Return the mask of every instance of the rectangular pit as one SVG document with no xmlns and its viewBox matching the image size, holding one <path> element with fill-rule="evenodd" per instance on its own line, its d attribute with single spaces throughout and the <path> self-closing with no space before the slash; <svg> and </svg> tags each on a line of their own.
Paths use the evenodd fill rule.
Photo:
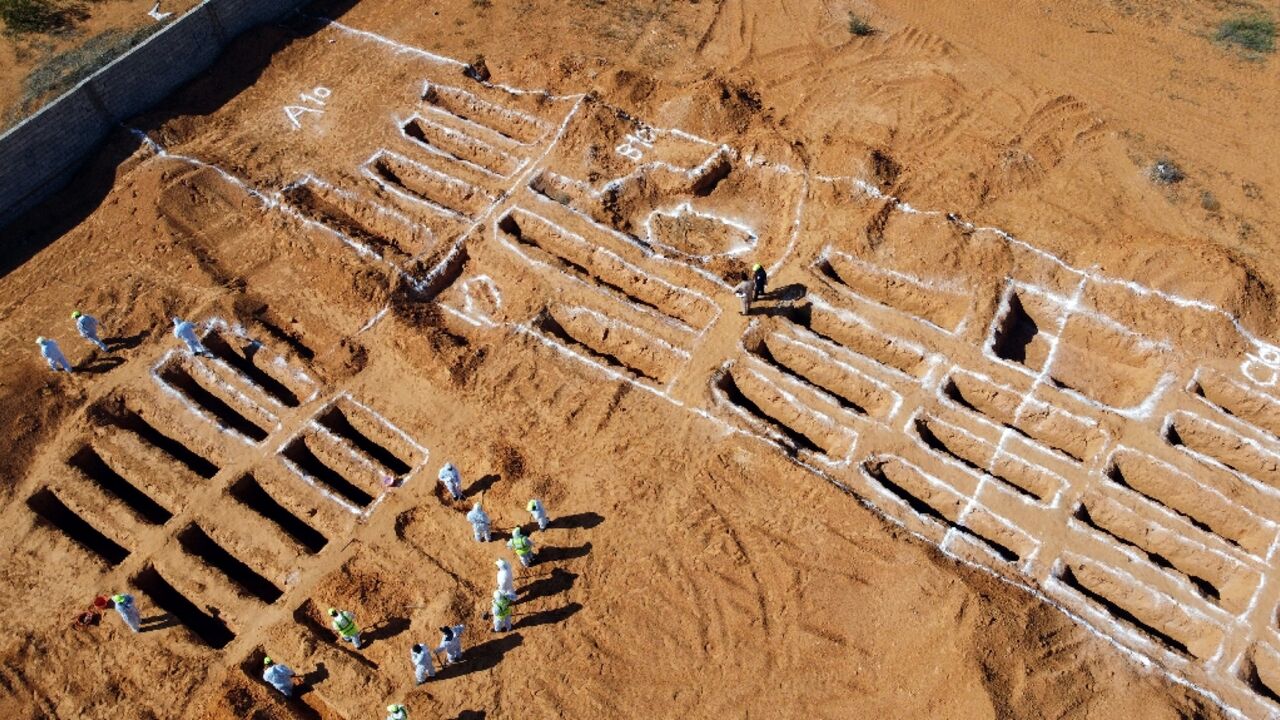
<svg viewBox="0 0 1280 720">
<path fill-rule="evenodd" d="M 1035 372 L 1039 372 L 1048 356 L 1055 335 L 1062 321 L 1061 308 L 1040 294 L 1013 287 L 1006 292 L 999 313 L 993 323 L 988 348 L 998 358 L 1020 364 Z"/>
<path fill-rule="evenodd" d="M 155 605 L 176 618 L 202 641 L 212 649 L 222 649 L 234 639 L 235 635 L 222 620 L 208 614 L 165 580 L 155 568 L 148 566 L 131 580 L 133 585 L 139 588 Z"/>
<path fill-rule="evenodd" d="M 28 498 L 27 505 L 40 519 L 112 567 L 119 565 L 128 557 L 129 551 L 108 537 L 67 506 L 48 488 L 43 488 Z"/>
<path fill-rule="evenodd" d="M 318 416 L 321 425 L 336 434 L 388 468 L 402 474 L 426 462 L 428 451 L 389 421 L 370 408 L 344 395 L 335 400 L 329 407 Z"/>
<path fill-rule="evenodd" d="M 1206 661 L 1217 649 L 1222 639 L 1221 629 L 1193 617 L 1175 601 L 1145 586 L 1133 582 L 1133 578 L 1119 573 L 1093 561 L 1073 557 L 1064 562 L 1055 575 L 1057 580 L 1096 605 L 1117 621 L 1136 629 L 1164 648 L 1184 656 Z"/>
<path fill-rule="evenodd" d="M 1175 412 L 1169 416 L 1165 429 L 1165 440 L 1175 447 L 1182 446 L 1199 454 L 1213 459 L 1230 469 L 1272 488 L 1280 489 L 1280 455 L 1276 455 L 1253 440 L 1244 437 L 1224 426 L 1189 413 Z"/>
<path fill-rule="evenodd" d="M 1095 424 L 1060 410 L 1039 399 L 1019 395 L 1015 390 L 997 385 L 968 373 L 955 372 L 943 384 L 943 395 L 959 406 L 982 415 L 1077 462 L 1082 462 L 1089 457 L 1105 442 L 1105 436 Z"/>
<path fill-rule="evenodd" d="M 289 348 L 301 361 L 312 361 L 315 356 L 315 351 L 304 338 L 304 334 L 296 330 L 286 328 L 269 307 L 264 305 L 254 312 L 254 322 L 270 337 L 275 341 Z"/>
<path fill-rule="evenodd" d="M 1280 653 L 1270 646 L 1258 641 L 1250 650 L 1240 664 L 1239 678 L 1251 691 L 1276 705 L 1280 705 Z"/>
<path fill-rule="evenodd" d="M 328 539 L 320 532 L 276 501 L 253 476 L 246 474 L 230 486 L 228 491 L 233 498 L 277 526 L 309 554 L 319 553 L 328 544 Z"/>
<path fill-rule="evenodd" d="M 265 603 L 270 604 L 279 599 L 283 593 L 278 587 L 226 550 L 195 523 L 191 523 L 177 534 L 177 539 L 185 552 L 217 570 L 236 586 Z"/>
<path fill-rule="evenodd" d="M 139 413 L 122 405 L 112 408 L 101 405 L 89 411 L 89 415 L 97 425 L 117 428 L 133 434 L 146 444 L 156 448 L 204 479 L 212 479 L 220 468 L 212 461 L 189 448 L 180 441 L 161 431 Z"/>
<path fill-rule="evenodd" d="M 263 418 L 251 419 L 262 414 L 261 409 L 257 412 L 247 407 L 248 403 L 234 392 L 213 382 L 203 374 L 186 367 L 182 359 L 174 358 L 161 367 L 157 374 L 159 379 L 199 407 L 221 428 L 233 431 L 255 443 L 259 443 L 268 437 L 270 424 Z"/>
<path fill-rule="evenodd" d="M 1111 483 L 1127 489 L 1180 516 L 1198 528 L 1258 556 L 1264 556 L 1275 532 L 1263 518 L 1251 512 L 1227 495 L 1206 484 L 1204 478 L 1198 479 L 1185 474 L 1170 465 L 1131 451 L 1122 451 L 1114 454 L 1102 476 Z"/>
<path fill-rule="evenodd" d="M 498 222 L 498 229 L 521 246 L 520 253 L 532 248 L 540 260 L 548 263 L 570 276 L 610 292 L 623 302 L 640 306 L 678 321 L 691 328 L 703 328 L 718 316 L 718 309 L 706 299 L 674 285 L 629 263 L 611 251 L 557 227 L 539 216 L 521 211 L 507 214 Z"/>
<path fill-rule="evenodd" d="M 422 99 L 428 106 L 490 129 L 502 136 L 523 144 L 535 143 L 552 129 L 549 124 L 530 114 L 487 101 L 470 92 L 458 88 L 430 83 L 424 87 Z"/>
<path fill-rule="evenodd" d="M 68 465 L 77 470 L 100 489 L 124 502 L 137 516 L 149 524 L 162 525 L 172 518 L 172 513 L 118 473 L 89 445 L 84 445 L 67 460 Z"/>
<path fill-rule="evenodd" d="M 885 420 L 897 405 L 898 397 L 889 386 L 836 359 L 830 349 L 801 341 L 782 333 L 772 333 L 748 347 L 750 352 L 777 369 L 822 390 L 837 400 L 845 410 Z"/>
<path fill-rule="evenodd" d="M 720 371 L 712 379 L 713 394 L 741 410 L 766 430 L 766 435 L 782 445 L 787 452 L 794 456 L 804 453 L 817 455 L 830 461 L 842 459 L 849 453 L 853 439 L 852 434 L 841 434 L 838 427 L 823 424 L 819 411 L 803 406 L 798 407 L 781 394 L 777 388 L 748 370 L 734 368 Z"/>
<path fill-rule="evenodd" d="M 425 149 L 433 153 L 480 168 L 499 178 L 508 178 L 522 167 L 519 158 L 486 142 L 453 128 L 447 127 L 421 116 L 413 116 L 402 125 L 405 135 Z"/>
<path fill-rule="evenodd" d="M 485 210 L 496 198 L 484 189 L 453 176 L 412 160 L 396 153 L 384 150 L 377 153 L 366 165 L 367 171 L 380 182 L 389 184 L 419 201 L 433 208 L 448 218 L 465 223 Z"/>
<path fill-rule="evenodd" d="M 285 407 L 296 408 L 312 388 L 305 386 L 297 391 L 292 387 L 287 375 L 272 367 L 270 362 L 259 356 L 270 355 L 260 343 L 242 338 L 229 337 L 222 332 L 216 330 L 206 335 L 203 341 L 207 348 L 217 357 L 245 377 L 255 386 Z"/>
<path fill-rule="evenodd" d="M 1176 532 L 1152 521 L 1120 503 L 1099 494 L 1093 494 L 1085 499 L 1073 514 L 1077 521 L 1117 543 L 1135 550 L 1163 571 L 1190 584 L 1200 597 L 1233 613 L 1240 613 L 1246 608 L 1259 580 L 1259 576 L 1241 564 L 1203 546 L 1198 546 Z"/>
<path fill-rule="evenodd" d="M 953 332 L 969 313 L 970 297 L 960 292 L 940 290 L 936 285 L 904 274 L 880 268 L 839 252 L 829 252 L 813 266 L 820 277 L 860 297 L 920 319 L 948 332 Z"/>
<path fill-rule="evenodd" d="M 828 341 L 881 365 L 916 378 L 922 377 L 928 368 L 924 351 L 914 344 L 879 331 L 866 321 L 849 311 L 838 308 L 816 298 L 811 305 L 788 319 Z"/>
<path fill-rule="evenodd" d="M 336 495 L 343 501 L 361 509 L 366 508 L 374 501 L 376 495 L 367 488 L 348 478 L 346 473 L 337 470 L 321 459 L 321 456 L 350 473 L 352 462 L 333 462 L 334 451 L 316 434 L 306 434 L 295 439 L 282 450 L 281 456 L 295 467 L 304 475 Z"/>
<path fill-rule="evenodd" d="M 370 200 L 345 193 L 317 180 L 296 184 L 281 193 L 286 204 L 304 218 L 324 226 L 371 250 L 391 262 L 402 263 L 431 246 L 432 233 L 424 227 L 417 225 L 388 209 L 376 206 Z"/>
<path fill-rule="evenodd" d="M 967 468 L 972 472 L 992 478 L 1008 489 L 1026 497 L 1043 503 L 1060 489 L 1060 484 L 1052 482 L 1042 473 L 1027 472 L 1030 466 L 1014 456 L 1008 456 L 1008 461 L 992 468 L 992 459 L 995 454 L 995 447 L 980 438 L 956 426 L 923 414 L 915 420 L 914 429 L 920 439 L 930 450 Z M 1000 471 L 1014 465 L 1014 471 L 1006 474 Z M 1017 467 L 1026 464 L 1028 468 Z"/>
<path fill-rule="evenodd" d="M 1251 388 L 1215 370 L 1202 368 L 1196 374 L 1190 388 L 1191 392 L 1222 412 L 1275 438 L 1280 438 L 1280 401 L 1260 390 Z"/>
<path fill-rule="evenodd" d="M 556 304 L 542 311 L 529 323 L 532 327 L 591 358 L 637 379 L 648 381 L 656 385 L 664 385 L 680 363 L 680 359 L 667 349 L 662 347 L 661 342 L 636 328 L 630 327 L 583 308 Z"/>
<path fill-rule="evenodd" d="M 929 477 L 918 468 L 895 457 L 872 457 L 861 465 L 862 475 L 884 494 L 894 498 L 915 513 L 942 526 L 946 530 L 952 530 L 973 540 L 1003 561 L 1011 564 L 1019 561 L 1023 555 L 1008 543 L 1008 538 L 1001 538 L 993 533 L 981 534 L 973 527 L 958 522 L 969 500 L 957 490 L 936 479 Z M 997 523 L 982 521 L 987 526 Z"/>
</svg>

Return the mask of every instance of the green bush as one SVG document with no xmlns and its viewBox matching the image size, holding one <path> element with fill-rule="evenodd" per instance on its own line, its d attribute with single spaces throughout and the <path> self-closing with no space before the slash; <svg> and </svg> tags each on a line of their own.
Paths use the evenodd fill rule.
<svg viewBox="0 0 1280 720">
<path fill-rule="evenodd" d="M 1275 50 L 1276 22 L 1270 17 L 1263 14 L 1253 16 L 1241 16 L 1223 21 L 1219 26 L 1216 36 L 1218 41 L 1236 45 L 1257 53 L 1269 53 Z"/>
<path fill-rule="evenodd" d="M 67 14 L 47 0 L 0 0 L 0 18 L 9 32 L 16 33 L 48 32 L 62 28 L 68 23 Z"/>
<path fill-rule="evenodd" d="M 848 18 L 848 30 L 853 35 L 861 37 L 869 36 L 874 34 L 875 30 L 865 19 L 850 11 Z"/>
</svg>

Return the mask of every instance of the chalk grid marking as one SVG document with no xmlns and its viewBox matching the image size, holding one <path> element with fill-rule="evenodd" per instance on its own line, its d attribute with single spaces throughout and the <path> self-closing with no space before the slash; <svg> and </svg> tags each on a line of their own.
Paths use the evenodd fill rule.
<svg viewBox="0 0 1280 720">
<path fill-rule="evenodd" d="M 1074 292 L 1064 299 L 1048 290 L 1020 282 L 1021 289 L 1050 296 L 1063 311 L 1055 321 L 1056 331 L 1044 334 L 1049 347 L 1043 366 L 1037 371 L 1030 372 L 1031 382 L 1030 389 L 1019 393 L 1021 398 L 1013 414 L 1013 425 L 1034 408 L 1046 405 L 1050 402 L 1038 397 L 1045 388 L 1058 352 L 1062 334 L 1071 318 L 1077 314 L 1097 316 L 1081 306 L 1081 300 L 1088 284 L 1122 289 L 1140 298 L 1156 298 L 1180 309 L 1197 311 L 1210 317 L 1227 320 L 1242 338 L 1252 343 L 1254 350 L 1241 366 L 1242 374 L 1257 384 L 1267 386 L 1267 370 L 1271 370 L 1270 379 L 1273 384 L 1280 368 L 1280 349 L 1251 334 L 1232 313 L 1209 303 L 1146 287 L 1134 282 L 1106 277 L 1093 271 L 1072 267 L 1060 258 L 995 227 L 982 227 L 963 221 L 957 222 L 974 233 L 994 236 L 1018 251 L 1055 266 L 1078 280 Z M 926 537 L 929 542 L 939 545 L 944 553 L 968 564 L 974 564 L 1004 580 L 1023 588 L 1060 609 L 1147 666 L 1151 666 L 1153 658 L 1160 657 L 1162 670 L 1176 682 L 1189 686 L 1222 705 L 1234 715 L 1243 716 L 1243 712 L 1226 701 L 1217 693 L 1192 679 L 1202 675 L 1194 665 L 1174 658 L 1152 646 L 1151 641 L 1112 619 L 1093 605 L 1078 603 L 1071 590 L 1061 585 L 1054 573 L 1040 580 L 1043 592 L 982 562 L 976 562 L 966 554 L 957 554 L 953 547 L 957 542 L 955 528 L 949 528 L 942 539 Z M 896 211 L 921 215 L 944 216 L 942 211 L 920 210 L 884 193 L 866 180 L 849 176 L 822 176 L 749 155 L 746 160 L 748 166 L 785 174 L 800 174 L 804 187 L 797 202 L 788 247 L 774 265 L 773 270 L 789 261 L 797 243 L 810 183 L 847 183 L 870 197 L 885 199 L 893 203 Z M 1209 682 L 1226 681 L 1227 685 L 1239 685 L 1238 672 L 1249 644 L 1257 634 L 1246 622 L 1271 610 L 1260 605 L 1260 598 L 1275 585 L 1269 574 L 1264 574 L 1242 622 L 1224 632 L 1223 644 L 1208 666 L 1227 668 L 1233 677 L 1208 677 Z M 727 432 L 753 437 L 758 435 L 716 417 L 702 408 L 684 403 L 670 394 L 670 388 L 654 388 L 592 361 L 546 338 L 527 325 L 506 323 L 517 332 L 529 335 L 569 358 L 585 363 L 611 379 L 630 383 L 715 423 Z M 1160 381 L 1147 399 L 1132 408 L 1114 408 L 1103 406 L 1090 398 L 1069 388 L 1053 387 L 1050 395 L 1067 395 L 1078 405 L 1091 411 L 1121 416 L 1130 421 L 1145 422 L 1156 416 L 1157 407 L 1163 403 L 1174 380 L 1171 373 Z M 988 480 L 998 461 L 1011 452 L 1008 445 L 1015 439 L 1012 428 L 1002 427 L 986 473 L 979 474 L 976 489 L 967 498 L 956 522 L 962 526 L 979 509 L 1001 522 L 1017 528 L 1011 521 L 998 515 L 983 504 L 982 497 L 990 486 Z M 541 155 L 520 171 L 513 173 L 515 179 L 506 194 L 490 205 L 457 240 L 454 249 L 458 249 L 468 234 L 494 217 L 508 196 L 517 191 L 558 143 L 581 104 L 582 98 L 578 96 L 574 105 Z M 834 467 L 817 467 L 800 458 L 795 458 L 798 463 L 855 495 L 861 502 L 894 522 L 900 522 L 904 512 L 911 516 L 913 526 L 922 520 L 909 509 L 886 510 L 884 498 L 877 502 L 871 500 L 864 490 L 853 489 L 844 478 L 831 475 Z M 208 166 L 259 200 L 266 208 L 278 206 L 277 194 L 258 190 L 221 169 L 191 158 L 169 155 L 156 145 L 157 155 Z M 446 63 L 461 64 L 456 61 L 402 45 L 368 32 L 333 23 L 339 30 L 395 48 L 397 52 L 404 52 Z M 450 307 L 446 309 L 473 324 L 496 325 L 493 320 L 476 312 L 472 302 L 470 286 L 463 282 L 464 308 Z M 910 382 L 928 386 L 942 379 L 940 358 L 930 354 L 928 371 L 923 378 L 911 378 Z M 938 478 L 917 466 L 912 466 L 930 483 L 937 483 L 939 488 L 953 488 L 949 482 Z M 661 131 L 694 139 L 722 152 L 736 154 L 731 150 L 680 131 Z M 1060 492 L 1053 496 L 1052 504 L 1065 512 L 1070 500 Z M 1269 546 L 1266 559 L 1268 571 L 1280 538 L 1278 533 Z M 992 356 L 984 346 L 983 352 L 987 360 L 1009 368 L 1011 363 Z M 491 298 L 500 300 L 500 290 L 486 277 Z M 1245 481 L 1257 485 L 1258 481 L 1233 468 L 1226 468 Z M 838 460 L 837 466 L 847 466 L 854 461 L 852 448 L 849 455 Z M 1196 455 L 1193 459 L 1205 462 L 1216 462 L 1211 458 L 1203 458 L 1189 449 L 1180 447 L 1179 451 Z M 857 313 L 832 304 L 831 309 L 858 318 Z M 585 220 L 611 234 L 617 235 L 587 216 Z M 1213 620 L 1194 607 L 1188 607 L 1187 612 Z M 967 318 L 949 332 L 953 335 L 959 335 Z M 1233 643 L 1232 656 L 1223 658 L 1228 642 Z M 1070 494 L 1078 499 L 1088 487 L 1082 487 Z M 677 206 L 661 211 L 667 213 L 680 212 L 683 208 Z M 875 323 L 858 319 L 868 328 L 876 330 Z M 1110 318 L 1094 316 L 1105 324 L 1115 324 Z M 386 313 L 384 309 L 369 322 L 370 326 Z M 1033 553 L 1024 564 L 1024 572 L 1030 569 Z M 928 279 L 910 278 L 923 285 L 931 283 Z M 496 86 L 513 93 L 531 92 Z M 1095 471 L 1101 462 L 1096 460 L 1088 468 Z M 1276 632 L 1262 634 L 1274 642 Z M 424 286 L 425 280 L 405 278 Z M 905 378 L 897 377 L 887 381 L 899 383 Z M 1139 586 L 1146 587 L 1135 577 L 1131 581 Z M 751 237 L 756 237 L 748 225 L 744 225 Z M 1107 443 L 1103 450 L 1109 454 L 1111 445 Z M 907 418 L 909 422 L 918 416 L 913 413 Z M 1265 367 L 1261 373 L 1256 369 L 1260 366 Z M 1113 329 L 1129 330 L 1121 326 Z M 471 278 L 479 284 L 480 278 Z M 1141 334 L 1133 332 L 1142 340 Z"/>
</svg>

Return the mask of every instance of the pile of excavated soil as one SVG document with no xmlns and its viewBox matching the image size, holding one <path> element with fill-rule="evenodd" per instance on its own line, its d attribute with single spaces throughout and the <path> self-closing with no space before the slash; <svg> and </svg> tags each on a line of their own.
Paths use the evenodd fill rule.
<svg viewBox="0 0 1280 720">
<path fill-rule="evenodd" d="M 1280 707 L 1279 593 L 1271 569 L 1280 518 L 1280 353 L 1272 338 L 1276 169 L 1257 149 L 1276 144 L 1274 61 L 1247 62 L 1200 37 L 1215 18 L 1163 2 L 1137 12 L 1099 1 L 1052 13 L 1033 3 L 634 3 L 364 2 L 331 3 L 241 38 L 209 73 L 119 133 L 66 191 L 3 233 L 12 248 L 0 286 L 0 418 L 6 431 L 0 610 L 13 626 L 0 647 L 0 711 L 8 718 L 365 718 L 402 701 L 416 717 L 851 716 L 980 718 L 1265 716 Z M 506 537 L 516 524 L 532 531 L 539 562 L 517 572 L 514 630 L 492 634 L 485 616 Z M 466 659 L 415 688 L 408 648 L 463 622 Z M 144 631 L 132 635 L 112 612 L 86 628 L 72 622 L 97 596 L 125 591 L 138 598 Z M 732 289 L 756 262 L 769 270 L 769 293 L 744 317 Z M 304 691 L 286 701 L 260 680 L 265 655 L 296 669 Z M 352 610 L 367 641 L 359 652 L 337 641 L 324 611 Z M 50 374 L 32 342 L 38 334 L 58 339 L 77 372 Z M 78 308 L 102 320 L 108 353 L 78 339 L 68 314 Z M 196 322 L 209 354 L 193 356 L 169 333 L 174 315 Z M 475 543 L 464 515 L 478 501 L 494 519 L 495 541 Z M 465 501 L 451 500 L 435 478 L 445 461 L 461 468 Z M 1177 161 L 1187 178 L 1162 186 L 1147 172 L 1156 158 Z M 524 507 L 535 496 L 550 509 L 552 526 L 537 531 Z M 849 12 L 866 17 L 876 33 L 851 35 Z"/>
</svg>

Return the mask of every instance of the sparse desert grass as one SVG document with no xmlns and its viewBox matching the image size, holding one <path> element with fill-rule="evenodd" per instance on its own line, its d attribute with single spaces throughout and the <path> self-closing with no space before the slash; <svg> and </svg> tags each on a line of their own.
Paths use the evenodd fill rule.
<svg viewBox="0 0 1280 720">
<path fill-rule="evenodd" d="M 1260 54 L 1275 52 L 1276 21 L 1266 14 L 1239 16 L 1225 20 L 1220 24 L 1215 35 L 1217 41 L 1236 46 L 1245 50 Z"/>
<path fill-rule="evenodd" d="M 872 35 L 876 32 L 874 27 L 863 18 L 855 13 L 850 12 L 848 18 L 848 29 L 851 34 L 855 36 L 864 37 Z"/>
<path fill-rule="evenodd" d="M 4 23 L 7 32 L 15 34 L 49 32 L 61 29 L 69 25 L 72 19 L 71 13 L 47 0 L 0 0 L 0 18 Z"/>
</svg>

